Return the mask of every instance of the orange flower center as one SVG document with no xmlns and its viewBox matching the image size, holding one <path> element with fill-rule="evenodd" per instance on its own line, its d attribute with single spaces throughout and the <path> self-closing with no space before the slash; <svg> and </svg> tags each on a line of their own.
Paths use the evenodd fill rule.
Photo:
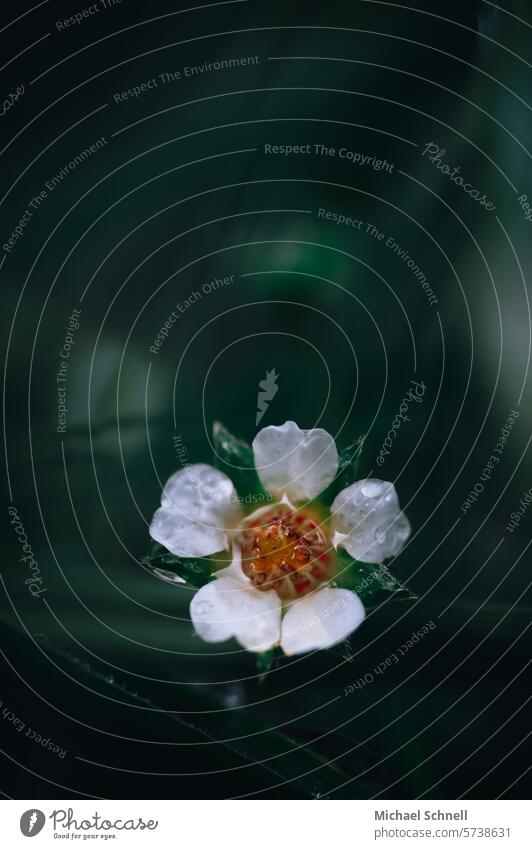
<svg viewBox="0 0 532 849">
<path fill-rule="evenodd" d="M 281 599 L 288 601 L 305 595 L 332 577 L 334 570 L 334 559 L 329 539 L 318 516 L 306 510 L 295 511 L 282 503 L 273 507 L 258 511 L 243 522 L 239 542 L 242 554 L 242 569 L 258 589 L 266 591 L 275 590 Z"/>
</svg>

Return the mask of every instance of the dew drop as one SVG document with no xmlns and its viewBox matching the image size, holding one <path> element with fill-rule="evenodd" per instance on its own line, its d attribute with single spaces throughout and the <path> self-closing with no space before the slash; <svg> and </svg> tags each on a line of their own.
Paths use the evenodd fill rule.
<svg viewBox="0 0 532 849">
<path fill-rule="evenodd" d="M 196 613 L 200 616 L 205 616 L 213 611 L 213 606 L 210 602 L 206 601 L 199 601 L 196 606 Z"/>
<path fill-rule="evenodd" d="M 170 583 L 186 583 L 185 580 L 175 573 L 169 570 L 163 569 L 158 567 L 153 569 L 153 573 L 160 579 Z"/>
<path fill-rule="evenodd" d="M 361 490 L 363 495 L 369 498 L 375 498 L 379 496 L 383 493 L 384 484 L 382 482 L 374 480 L 368 480 L 362 485 Z"/>
<path fill-rule="evenodd" d="M 210 470 L 206 470 L 202 472 L 200 477 L 201 481 L 205 486 L 210 488 L 215 486 L 216 480 L 216 476 Z"/>
<path fill-rule="evenodd" d="M 221 700 L 224 706 L 228 708 L 233 708 L 243 704 L 243 690 L 241 686 L 235 686 L 233 687 L 229 687 L 222 691 Z"/>
</svg>

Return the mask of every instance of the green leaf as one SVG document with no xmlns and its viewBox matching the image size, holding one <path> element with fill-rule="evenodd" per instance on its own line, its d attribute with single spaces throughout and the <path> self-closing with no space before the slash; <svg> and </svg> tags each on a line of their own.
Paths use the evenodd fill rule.
<svg viewBox="0 0 532 849">
<path fill-rule="evenodd" d="M 218 468 L 230 477 L 234 484 L 238 494 L 244 503 L 256 503 L 271 500 L 271 495 L 265 491 L 256 472 L 252 447 L 245 441 L 233 435 L 219 422 L 215 422 L 213 426 L 213 438 L 215 453 L 215 463 Z"/>
<path fill-rule="evenodd" d="M 354 483 L 357 479 L 359 465 L 365 439 L 364 434 L 341 451 L 339 455 L 338 471 L 333 481 L 329 485 L 319 496 L 319 501 L 326 504 L 330 505 L 339 492 Z"/>
<path fill-rule="evenodd" d="M 298 742 L 308 744 L 317 755 L 333 769 L 357 777 L 355 794 L 363 791 L 366 799 L 370 799 L 379 792 L 380 787 L 389 782 L 389 773 L 386 765 L 381 766 L 374 763 L 377 759 L 370 749 L 358 740 L 349 737 L 344 733 L 331 730 L 325 735 L 319 732 L 319 728 L 311 728 L 301 725 L 291 726 L 291 734 Z M 334 792 L 329 796 L 322 796 L 316 793 L 316 798 L 335 798 Z M 376 781 L 379 772 L 383 782 L 379 785 Z"/>
<path fill-rule="evenodd" d="M 389 599 L 404 601 L 414 600 L 418 597 L 395 578 L 384 564 L 374 563 L 364 563 L 353 559 L 343 549 L 338 549 L 337 554 L 339 561 L 339 568 L 336 583 L 339 587 L 349 589 L 359 595 L 366 607 L 373 607 Z"/>
<path fill-rule="evenodd" d="M 135 759 L 139 739 L 158 741 L 160 764 L 149 778 L 159 793 L 195 798 L 202 793 L 208 798 L 219 798 L 220 792 L 229 797 L 254 796 L 273 798 L 314 798 L 332 795 L 336 798 L 368 798 L 368 786 L 345 769 L 339 758 L 331 763 L 319 750 L 314 751 L 313 741 L 295 739 L 284 730 L 275 729 L 245 709 L 221 709 L 221 704 L 207 688 L 172 682 L 171 707 L 166 709 L 151 695 L 136 692 L 141 677 L 143 687 L 148 687 L 151 679 L 140 676 L 133 678 L 122 669 L 118 681 L 108 674 L 107 663 L 100 666 L 55 649 L 49 645 L 41 645 L 28 633 L 23 634 L 8 627 L 0 620 L 0 642 L 16 669 L 25 670 L 25 679 L 32 681 L 49 710 L 44 725 L 47 735 L 64 743 L 66 748 L 83 754 L 91 766 L 98 767 L 98 792 L 110 797 L 116 789 L 117 773 L 122 788 L 127 788 L 130 797 L 144 772 Z M 17 700 L 11 687 L 9 707 L 15 712 L 16 701 L 24 704 L 25 716 L 34 717 L 43 704 L 35 698 L 29 711 L 27 690 L 21 677 Z M 46 781 L 64 788 L 64 762 L 50 757 L 41 767 L 46 770 Z M 76 717 L 77 724 L 66 724 L 60 707 Z M 11 752 L 24 735 L 12 734 Z M 132 760 L 123 763 L 124 750 Z M 358 771 L 366 772 L 368 764 L 364 764 Z M 223 777 L 223 791 L 220 790 L 220 773 Z M 319 729 L 312 737 L 324 736 Z M 130 736 L 122 737 L 124 727 Z M 34 757 L 40 757 L 40 745 Z M 161 697 L 161 689 L 154 690 Z"/>
<path fill-rule="evenodd" d="M 152 553 L 144 558 L 143 562 L 157 577 L 170 583 L 186 583 L 195 588 L 200 588 L 213 579 L 211 572 L 211 563 L 210 559 L 194 558 L 181 558 L 169 552 L 157 543 L 152 548 Z"/>
</svg>

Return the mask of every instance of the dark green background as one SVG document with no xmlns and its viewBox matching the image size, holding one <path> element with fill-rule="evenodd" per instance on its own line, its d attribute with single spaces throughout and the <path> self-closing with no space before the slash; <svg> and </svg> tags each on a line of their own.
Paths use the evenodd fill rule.
<svg viewBox="0 0 532 849">
<path fill-rule="evenodd" d="M 503 529 L 529 487 L 530 381 L 525 380 L 530 337 L 527 301 L 515 257 L 499 223 L 421 158 L 422 145 L 433 140 L 490 199 L 527 275 L 531 240 L 511 184 L 530 196 L 530 126 L 531 58 L 529 28 L 485 3 L 422 3 L 417 12 L 357 2 L 233 4 L 155 19 L 177 9 L 159 0 L 148 8 L 125 2 L 61 34 L 53 23 L 76 10 L 52 1 L 1 34 L 9 58 L 50 30 L 52 35 L 3 70 L 3 92 L 23 81 L 28 91 L 1 123 L 5 134 L 2 177 L 2 242 L 8 237 L 32 195 L 77 153 L 103 134 L 110 143 L 67 177 L 39 209 L 2 268 L 3 322 L 10 339 L 6 383 L 6 452 L 13 498 L 46 581 L 47 594 L 31 599 L 8 518 L 2 563 L 2 705 L 69 751 L 62 761 L 1 720 L 5 794 L 16 798 L 82 796 L 121 798 L 269 797 L 485 797 L 526 795 L 528 694 L 529 515 L 511 536 Z M 279 373 L 279 390 L 262 424 L 296 420 L 301 427 L 324 426 L 344 445 L 367 433 L 360 472 L 394 480 L 413 527 L 412 539 L 392 569 L 419 597 L 418 602 L 382 604 L 353 637 L 351 661 L 324 652 L 285 661 L 259 685 L 253 659 L 235 644 L 212 647 L 193 636 L 187 613 L 190 591 L 160 582 L 140 564 L 149 546 L 147 527 L 165 479 L 178 465 L 172 437 L 180 433 L 190 462 L 211 460 L 209 432 L 215 418 L 248 440 L 254 436 L 258 383 L 272 367 Z M 317 219 L 320 206 L 372 222 L 409 252 L 431 282 L 439 303 L 432 308 L 406 266 L 370 236 Z M 262 57 L 259 65 L 196 76 L 116 104 L 112 95 L 177 67 L 242 55 Z M 342 145 L 395 163 L 393 175 L 322 157 L 266 157 L 264 143 Z M 57 435 L 56 374 L 66 321 L 89 282 L 68 377 L 68 433 Z M 459 507 L 474 486 L 523 387 L 519 418 L 492 479 L 476 505 L 464 517 Z M 374 460 L 413 377 L 428 386 L 380 471 Z M 344 697 L 344 689 L 386 658 L 431 619 L 438 627 L 401 661 L 360 692 Z M 148 349 L 170 312 L 204 282 L 231 274 L 235 282 L 202 298 L 182 315 L 156 357 Z M 500 4 L 528 21 L 526 3 Z M 330 57 L 270 62 L 267 56 Z"/>
</svg>

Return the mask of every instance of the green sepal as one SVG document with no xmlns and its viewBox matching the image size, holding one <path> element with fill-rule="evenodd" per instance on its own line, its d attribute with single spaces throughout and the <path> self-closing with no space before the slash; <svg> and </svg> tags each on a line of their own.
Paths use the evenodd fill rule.
<svg viewBox="0 0 532 849">
<path fill-rule="evenodd" d="M 168 582 L 182 584 L 183 581 L 191 587 L 200 588 L 213 579 L 211 560 L 204 558 L 181 558 L 169 552 L 160 544 L 155 543 L 150 554 L 145 557 L 142 562 L 159 578 Z"/>
<path fill-rule="evenodd" d="M 257 672 L 259 676 L 259 682 L 263 683 L 267 676 L 278 663 L 280 651 L 278 647 L 273 647 L 263 652 L 257 653 L 256 658 L 256 662 Z"/>
<path fill-rule="evenodd" d="M 330 505 L 339 492 L 354 483 L 357 479 L 359 465 L 365 439 L 365 435 L 363 435 L 341 451 L 339 455 L 338 470 L 334 479 L 328 487 L 319 494 L 317 500 L 324 504 Z"/>
<path fill-rule="evenodd" d="M 338 573 L 334 582 L 336 586 L 350 590 L 358 594 L 365 607 L 370 608 L 382 603 L 387 600 L 402 601 L 411 601 L 418 598 L 413 592 L 396 579 L 384 564 L 376 563 L 366 563 L 355 560 L 344 549 L 337 549 Z"/>
<path fill-rule="evenodd" d="M 330 654 L 339 660 L 342 660 L 346 662 L 352 662 L 354 654 L 353 649 L 353 644 L 349 638 L 343 642 L 335 645 L 326 650 Z"/>
<path fill-rule="evenodd" d="M 219 422 L 215 422 L 213 426 L 213 440 L 215 456 L 215 465 L 232 479 L 239 496 L 246 503 L 265 502 L 271 500 L 271 495 L 264 490 L 255 468 L 254 456 L 252 448 L 247 442 L 233 435 Z"/>
</svg>

